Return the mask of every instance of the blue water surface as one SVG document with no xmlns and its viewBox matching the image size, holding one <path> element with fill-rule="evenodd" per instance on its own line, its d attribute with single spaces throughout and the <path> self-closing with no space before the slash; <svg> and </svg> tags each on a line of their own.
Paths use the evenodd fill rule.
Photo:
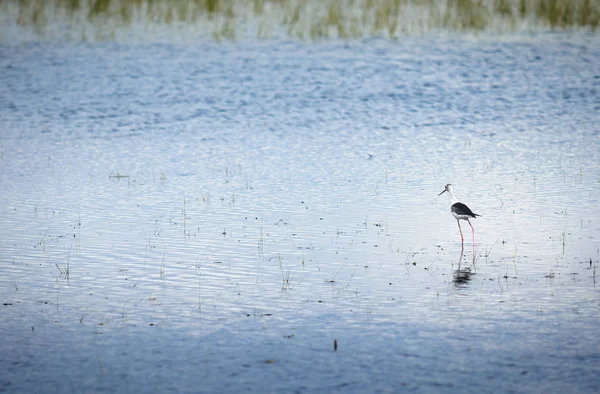
<svg viewBox="0 0 600 394">
<path fill-rule="evenodd" d="M 237 43 L 3 43 L 0 47 L 0 311 L 0 392 L 557 392 L 600 392 L 599 291 L 595 280 L 600 258 L 600 122 L 600 49 L 594 36 L 547 33 L 533 36 L 418 38 L 308 43 L 275 40 Z M 479 217 L 473 221 L 475 243 L 468 223 L 463 222 L 464 246 L 443 189 L 448 182 Z"/>
</svg>

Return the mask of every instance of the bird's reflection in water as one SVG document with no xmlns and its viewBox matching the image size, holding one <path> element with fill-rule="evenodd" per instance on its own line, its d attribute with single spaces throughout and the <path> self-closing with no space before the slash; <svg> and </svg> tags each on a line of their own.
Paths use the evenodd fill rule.
<svg viewBox="0 0 600 394">
<path fill-rule="evenodd" d="M 457 287 L 466 287 L 471 279 L 472 272 L 470 267 L 461 268 L 462 261 L 464 252 L 464 245 L 461 249 L 461 253 L 459 258 L 458 269 L 453 272 L 453 284 Z M 475 266 L 475 253 L 473 253 L 473 260 L 472 265 Z"/>
<path fill-rule="evenodd" d="M 460 268 L 453 272 L 453 284 L 457 287 L 466 287 L 471 279 L 472 274 L 471 268 L 466 268 L 460 269 Z"/>
</svg>

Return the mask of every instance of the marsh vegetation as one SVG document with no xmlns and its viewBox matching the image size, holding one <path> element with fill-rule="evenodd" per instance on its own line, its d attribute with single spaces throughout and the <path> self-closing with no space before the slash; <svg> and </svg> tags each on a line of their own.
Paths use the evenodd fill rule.
<svg viewBox="0 0 600 394">
<path fill-rule="evenodd" d="M 600 0 L 386 0 L 382 1 L 366 0 L 123 0 L 11 0 L 3 2 L 0 8 L 5 22 L 26 30 L 38 37 L 49 39 L 64 38 L 79 40 L 123 39 L 133 37 L 144 38 L 177 37 L 190 40 L 200 37 L 211 37 L 218 40 L 281 37 L 291 37 L 307 40 L 330 38 L 357 38 L 374 36 L 393 38 L 439 32 L 507 32 L 584 29 L 595 31 L 600 21 Z"/>
</svg>

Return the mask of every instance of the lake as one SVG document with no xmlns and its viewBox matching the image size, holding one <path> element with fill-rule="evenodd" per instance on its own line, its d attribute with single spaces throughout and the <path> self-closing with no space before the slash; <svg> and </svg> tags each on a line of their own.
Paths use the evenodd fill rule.
<svg viewBox="0 0 600 394">
<path fill-rule="evenodd" d="M 496 36 L 435 35 L 394 40 L 375 38 L 305 42 L 288 39 L 234 42 L 3 42 L 0 46 L 0 265 L 1 329 L 0 392 L 479 392 L 600 392 L 600 292 L 596 283 L 600 257 L 600 48 L 596 34 L 543 33 Z M 467 222 L 462 222 L 464 246 L 444 188 L 448 182 L 474 213 L 475 244 Z"/>
</svg>

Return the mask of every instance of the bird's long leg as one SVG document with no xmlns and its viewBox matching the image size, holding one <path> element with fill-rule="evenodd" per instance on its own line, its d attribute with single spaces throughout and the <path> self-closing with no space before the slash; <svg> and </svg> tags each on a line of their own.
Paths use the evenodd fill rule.
<svg viewBox="0 0 600 394">
<path fill-rule="evenodd" d="M 468 218 L 467 219 L 467 220 L 472 229 L 473 244 L 474 246 L 474 229 Z"/>
<path fill-rule="evenodd" d="M 457 218 L 457 221 L 459 229 L 461 236 L 461 243 L 464 244 L 464 239 L 462 231 L 460 224 L 460 222 Z"/>
</svg>

